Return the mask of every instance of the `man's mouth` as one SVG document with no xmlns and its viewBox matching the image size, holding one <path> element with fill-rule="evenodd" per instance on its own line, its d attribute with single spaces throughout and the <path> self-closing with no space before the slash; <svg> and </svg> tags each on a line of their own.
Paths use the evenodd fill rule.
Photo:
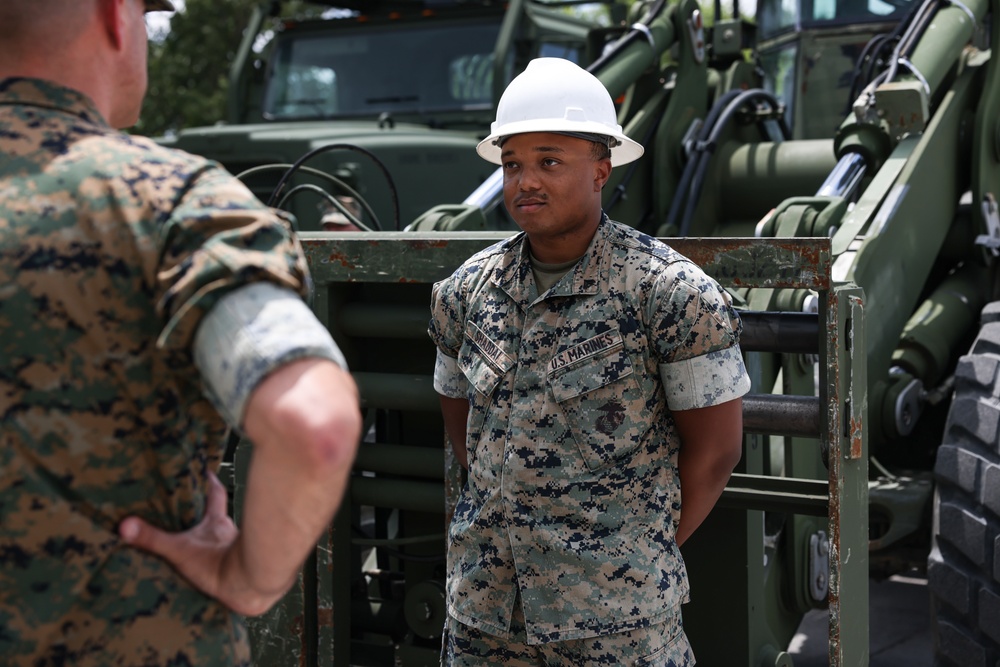
<svg viewBox="0 0 1000 667">
<path fill-rule="evenodd" d="M 530 197 L 526 197 L 521 199 L 515 200 L 514 205 L 515 206 L 522 209 L 528 209 L 530 210 L 545 204 L 545 200 L 541 198 Z"/>
</svg>

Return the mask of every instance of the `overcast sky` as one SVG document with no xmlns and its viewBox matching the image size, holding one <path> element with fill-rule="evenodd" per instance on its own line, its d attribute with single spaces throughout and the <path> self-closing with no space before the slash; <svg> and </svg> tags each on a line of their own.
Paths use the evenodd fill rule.
<svg viewBox="0 0 1000 667">
<path fill-rule="evenodd" d="M 153 39 L 163 35 L 169 28 L 170 17 L 172 16 L 172 12 L 149 12 L 146 17 L 147 31 L 151 39 Z M 184 0 L 173 0 L 173 3 L 178 10 L 182 10 L 185 4 Z"/>
</svg>

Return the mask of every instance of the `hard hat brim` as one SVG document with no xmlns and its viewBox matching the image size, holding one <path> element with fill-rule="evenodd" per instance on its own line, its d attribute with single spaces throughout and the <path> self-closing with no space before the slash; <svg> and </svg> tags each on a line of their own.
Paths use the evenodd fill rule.
<svg viewBox="0 0 1000 667">
<path fill-rule="evenodd" d="M 628 164 L 642 156 L 644 152 L 642 145 L 628 137 L 623 133 L 609 133 L 607 125 L 596 122 L 582 122 L 574 123 L 570 126 L 563 122 L 555 125 L 549 120 L 526 120 L 507 124 L 491 134 L 477 145 L 477 153 L 486 160 L 497 165 L 502 164 L 502 148 L 496 144 L 497 139 L 525 133 L 546 132 L 558 133 L 570 130 L 574 132 L 595 134 L 612 137 L 621 143 L 610 150 L 612 167 Z"/>
</svg>

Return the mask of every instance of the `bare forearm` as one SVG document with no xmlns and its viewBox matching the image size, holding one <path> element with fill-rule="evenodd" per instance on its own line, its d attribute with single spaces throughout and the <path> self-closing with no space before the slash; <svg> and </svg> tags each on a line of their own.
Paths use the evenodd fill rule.
<svg viewBox="0 0 1000 667">
<path fill-rule="evenodd" d="M 254 446 L 247 482 L 246 500 L 243 509 L 240 535 L 229 558 L 235 561 L 231 579 L 233 586 L 246 585 L 266 598 L 268 605 L 285 592 L 292 583 L 301 564 L 335 514 L 346 488 L 360 432 L 360 418 L 355 387 L 349 375 L 331 363 L 319 360 L 305 360 L 284 380 L 277 380 L 278 386 L 263 385 L 254 395 L 248 408 L 246 428 Z M 316 392 L 317 386 L 327 387 L 326 391 Z"/>
<path fill-rule="evenodd" d="M 467 435 L 466 427 L 469 409 L 469 400 L 452 398 L 440 395 L 440 400 L 445 429 L 451 443 L 455 455 L 462 467 L 468 469 L 468 463 L 466 439 Z"/>
<path fill-rule="evenodd" d="M 682 494 L 682 510 L 676 536 L 678 545 L 682 545 L 704 521 L 715 505 L 722 493 L 731 475 L 733 467 L 727 464 L 714 464 L 697 457 L 686 457 L 682 451 L 679 462 Z"/>
<path fill-rule="evenodd" d="M 682 545 L 703 522 L 717 502 L 742 454 L 742 399 L 737 399 L 710 407 L 674 412 L 674 419 L 682 442 L 679 457 L 679 466 L 681 489 L 681 514 L 676 536 L 677 544 Z"/>
</svg>

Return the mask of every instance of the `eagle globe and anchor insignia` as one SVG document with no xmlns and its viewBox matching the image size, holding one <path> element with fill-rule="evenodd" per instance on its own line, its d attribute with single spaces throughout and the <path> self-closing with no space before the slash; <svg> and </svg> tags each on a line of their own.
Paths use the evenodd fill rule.
<svg viewBox="0 0 1000 667">
<path fill-rule="evenodd" d="M 624 422 L 625 416 L 625 408 L 623 404 L 616 400 L 612 400 L 597 409 L 603 413 L 597 419 L 595 423 L 596 429 L 600 432 L 607 435 L 612 435 L 617 428 Z"/>
</svg>

